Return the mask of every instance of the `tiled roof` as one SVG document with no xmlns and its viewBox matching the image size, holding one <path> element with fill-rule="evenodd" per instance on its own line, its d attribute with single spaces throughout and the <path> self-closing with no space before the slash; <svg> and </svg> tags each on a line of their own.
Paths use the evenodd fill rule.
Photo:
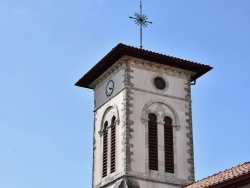
<svg viewBox="0 0 250 188">
<path fill-rule="evenodd" d="M 224 187 L 222 188 L 231 187 L 236 187 L 245 185 L 249 183 L 250 183 L 250 162 L 247 162 L 245 163 L 218 173 L 203 179 L 187 186 L 184 188 L 217 188 Z"/>
<path fill-rule="evenodd" d="M 130 46 L 125 45 L 120 43 L 114 48 L 104 57 L 90 70 L 74 85 L 82 87 L 91 88 L 90 84 L 104 72 L 121 58 L 126 55 L 129 56 L 146 60 L 154 62 L 165 65 L 167 65 L 178 68 L 191 71 L 197 73 L 191 78 L 192 82 L 213 68 L 210 66 L 190 61 L 161 54 L 146 50 L 137 48 Z"/>
</svg>

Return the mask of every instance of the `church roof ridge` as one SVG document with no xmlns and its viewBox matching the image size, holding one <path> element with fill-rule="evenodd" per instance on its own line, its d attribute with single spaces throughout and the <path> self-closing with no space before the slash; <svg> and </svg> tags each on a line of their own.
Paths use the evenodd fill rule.
<svg viewBox="0 0 250 188">
<path fill-rule="evenodd" d="M 178 68 L 195 72 L 196 74 L 190 79 L 193 81 L 212 69 L 210 66 L 190 61 L 170 56 L 138 48 L 137 48 L 120 43 L 115 47 L 106 55 L 91 69 L 74 85 L 87 88 L 91 88 L 90 84 L 104 72 L 110 67 L 118 60 L 125 55 L 150 61 L 165 65 L 167 65 Z"/>
<path fill-rule="evenodd" d="M 211 188 L 215 187 L 217 188 L 231 186 L 234 184 L 237 185 L 237 183 L 243 184 L 245 181 L 248 183 L 250 182 L 250 161 L 249 161 L 231 168 L 224 170 L 212 175 L 197 181 L 191 184 L 184 187 L 185 188 Z"/>
</svg>

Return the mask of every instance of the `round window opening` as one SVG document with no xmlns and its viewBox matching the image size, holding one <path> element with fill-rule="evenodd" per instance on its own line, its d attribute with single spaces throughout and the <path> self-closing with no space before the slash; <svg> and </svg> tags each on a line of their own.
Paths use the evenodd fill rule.
<svg viewBox="0 0 250 188">
<path fill-rule="evenodd" d="M 156 77 L 154 80 L 154 84 L 157 89 L 161 90 L 165 89 L 166 85 L 166 83 L 164 79 L 160 77 Z"/>
</svg>

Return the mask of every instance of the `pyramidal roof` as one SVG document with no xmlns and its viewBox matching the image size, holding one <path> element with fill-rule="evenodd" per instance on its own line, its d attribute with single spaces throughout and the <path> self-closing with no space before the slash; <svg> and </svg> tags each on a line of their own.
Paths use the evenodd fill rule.
<svg viewBox="0 0 250 188">
<path fill-rule="evenodd" d="M 210 66 L 190 61 L 170 56 L 161 54 L 154 52 L 125 45 L 120 43 L 115 47 L 104 57 L 91 69 L 74 85 L 87 88 L 91 88 L 90 84 L 116 62 L 125 55 L 149 61 L 155 62 L 161 64 L 170 66 L 186 70 L 192 71 L 196 73 L 191 79 L 193 81 L 195 80 L 213 68 Z"/>
</svg>

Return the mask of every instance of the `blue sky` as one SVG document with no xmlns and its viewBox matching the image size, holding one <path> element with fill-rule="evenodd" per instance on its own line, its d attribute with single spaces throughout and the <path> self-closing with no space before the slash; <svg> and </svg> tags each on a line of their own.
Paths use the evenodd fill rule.
<svg viewBox="0 0 250 188">
<path fill-rule="evenodd" d="M 139 29 L 129 17 L 139 10 L 139 0 L 35 0 L 0 0 L 0 180 L 0 188 L 46 188 L 91 187 L 92 167 L 93 101 L 93 90 L 75 87 L 74 83 L 115 46 L 120 43 L 139 47 Z M 250 112 L 249 108 L 250 84 L 250 23 L 250 0 L 165 0 L 157 1 L 143 0 L 144 12 L 153 23 L 143 33 L 143 45 L 145 49 L 185 59 L 211 65 L 214 69 L 199 79 L 192 90 L 195 161 L 196 180 L 217 172 L 250 160 Z"/>
</svg>

